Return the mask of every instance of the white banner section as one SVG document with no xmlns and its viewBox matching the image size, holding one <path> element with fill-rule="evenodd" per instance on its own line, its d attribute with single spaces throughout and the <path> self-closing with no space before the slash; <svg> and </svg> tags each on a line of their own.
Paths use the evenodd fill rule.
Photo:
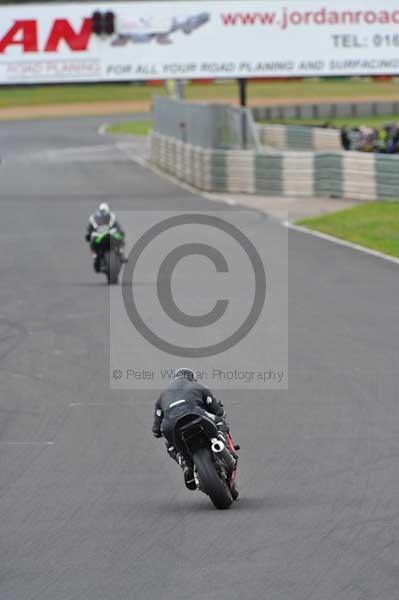
<svg viewBox="0 0 399 600">
<path fill-rule="evenodd" d="M 331 2 L 292 0 L 236 1 L 226 2 L 162 2 L 101 3 L 7 6 L 0 7 L 0 84 L 83 81 L 109 81 L 184 78 L 190 79 L 201 78 L 374 75 L 399 73 L 399 0 L 339 0 Z M 95 10 L 112 11 L 115 15 L 115 34 L 107 36 L 97 36 L 91 32 L 91 17 Z"/>
</svg>

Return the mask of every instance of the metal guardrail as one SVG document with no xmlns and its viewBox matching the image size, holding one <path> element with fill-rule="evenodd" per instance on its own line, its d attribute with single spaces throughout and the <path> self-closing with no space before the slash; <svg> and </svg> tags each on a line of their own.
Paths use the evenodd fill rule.
<svg viewBox="0 0 399 600">
<path fill-rule="evenodd" d="M 256 121 L 260 121 L 293 119 L 323 119 L 327 121 L 334 118 L 341 118 L 379 116 L 399 115 L 399 101 L 390 101 L 354 102 L 330 103 L 316 103 L 268 106 L 252 108 L 252 112 Z"/>
<path fill-rule="evenodd" d="M 220 104 L 198 104 L 162 97 L 153 97 L 153 128 L 155 132 L 175 139 L 194 146 L 219 150 L 236 149 L 248 149 L 261 151 L 258 132 L 250 109 L 236 107 Z"/>
</svg>

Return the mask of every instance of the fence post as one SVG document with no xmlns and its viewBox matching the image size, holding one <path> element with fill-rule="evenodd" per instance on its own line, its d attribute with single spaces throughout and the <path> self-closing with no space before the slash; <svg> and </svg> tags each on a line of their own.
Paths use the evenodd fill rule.
<svg viewBox="0 0 399 600">
<path fill-rule="evenodd" d="M 240 105 L 244 109 L 247 105 L 247 78 L 242 78 L 238 80 L 239 85 Z M 242 146 L 245 150 L 247 146 L 247 117 L 246 113 L 243 109 L 241 112 L 241 124 Z"/>
</svg>

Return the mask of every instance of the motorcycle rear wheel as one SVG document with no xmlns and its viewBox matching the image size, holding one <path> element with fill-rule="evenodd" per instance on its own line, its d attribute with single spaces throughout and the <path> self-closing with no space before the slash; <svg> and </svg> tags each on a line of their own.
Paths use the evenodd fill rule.
<svg viewBox="0 0 399 600">
<path fill-rule="evenodd" d="M 210 498 L 215 507 L 222 510 L 230 507 L 233 501 L 231 492 L 227 483 L 220 478 L 218 474 L 210 454 L 210 451 L 206 448 L 199 448 L 193 455 L 193 461 L 197 470 L 202 489 Z"/>
<path fill-rule="evenodd" d="M 106 269 L 107 280 L 109 285 L 114 285 L 118 284 L 119 275 L 121 263 L 120 258 L 116 253 L 116 252 L 111 250 L 108 254 L 107 252 L 106 260 L 107 270 Z"/>
</svg>

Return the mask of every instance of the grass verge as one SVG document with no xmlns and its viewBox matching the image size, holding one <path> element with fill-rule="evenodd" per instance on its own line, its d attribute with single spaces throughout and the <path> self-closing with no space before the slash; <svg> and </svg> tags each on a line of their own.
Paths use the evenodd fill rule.
<svg viewBox="0 0 399 600">
<path fill-rule="evenodd" d="M 154 87 L 138 84 L 87 84 L 85 85 L 54 85 L 48 86 L 0 87 L 0 108 L 7 108 L 21 106 L 33 106 L 59 104 L 112 101 L 149 101 L 153 94 L 165 95 L 164 87 Z M 292 99 L 293 104 L 297 100 L 304 100 L 327 99 L 331 98 L 338 99 L 377 97 L 382 99 L 399 98 L 399 84 L 395 81 L 378 82 L 366 79 L 352 80 L 320 80 L 316 78 L 303 81 L 290 81 L 250 82 L 248 88 L 249 101 L 254 104 L 263 99 L 273 100 Z M 185 91 L 187 100 L 202 100 L 206 101 L 219 100 L 233 101 L 238 99 L 237 83 L 233 81 L 225 81 L 212 84 L 188 84 Z"/>
<path fill-rule="evenodd" d="M 399 258 L 399 202 L 376 202 L 365 204 L 327 215 L 299 220 L 296 224 L 343 239 L 386 254 Z"/>
<path fill-rule="evenodd" d="M 146 136 L 149 132 L 152 127 L 152 121 L 148 120 L 141 121 L 133 121 L 117 123 L 112 125 L 107 128 L 107 133 L 114 134 L 122 134 L 140 136 Z"/>
</svg>

